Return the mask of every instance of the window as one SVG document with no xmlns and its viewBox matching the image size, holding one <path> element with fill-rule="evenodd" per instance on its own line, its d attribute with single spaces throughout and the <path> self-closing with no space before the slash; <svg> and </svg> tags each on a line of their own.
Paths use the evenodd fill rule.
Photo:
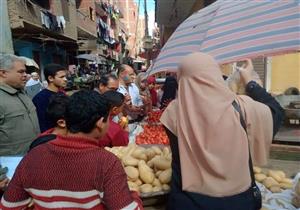
<svg viewBox="0 0 300 210">
<path fill-rule="evenodd" d="M 50 1 L 48 0 L 33 0 L 34 3 L 45 9 L 50 10 Z"/>
<path fill-rule="evenodd" d="M 89 7 L 89 12 L 90 20 L 94 21 L 95 19 L 94 15 L 93 8 Z"/>
</svg>

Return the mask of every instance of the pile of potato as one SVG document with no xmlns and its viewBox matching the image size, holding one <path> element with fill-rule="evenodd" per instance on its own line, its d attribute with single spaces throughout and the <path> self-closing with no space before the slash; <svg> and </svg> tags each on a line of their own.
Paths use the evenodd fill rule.
<svg viewBox="0 0 300 210">
<path fill-rule="evenodd" d="M 272 192 L 275 193 L 279 193 L 283 190 L 287 189 L 291 189 L 293 186 L 292 179 L 286 178 L 286 176 L 284 172 L 279 170 L 268 170 L 265 174 L 261 168 L 257 167 L 254 166 L 253 168 L 255 175 L 255 179 L 256 181 L 261 183 L 268 189 Z"/>
<path fill-rule="evenodd" d="M 172 155 L 168 146 L 162 149 L 157 146 L 152 146 L 148 148 L 141 147 L 134 144 L 130 144 L 126 147 L 116 147 L 110 148 L 106 147 L 105 149 L 111 152 L 117 156 L 121 161 L 127 175 L 129 189 L 137 191 L 141 193 L 149 193 L 163 191 L 169 191 L 170 189 L 169 183 L 170 183 L 172 174 L 171 165 Z"/>
</svg>

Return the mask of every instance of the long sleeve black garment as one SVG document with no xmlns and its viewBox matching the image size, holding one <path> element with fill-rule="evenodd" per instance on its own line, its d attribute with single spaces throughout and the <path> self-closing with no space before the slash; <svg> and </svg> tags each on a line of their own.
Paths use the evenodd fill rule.
<svg viewBox="0 0 300 210">
<path fill-rule="evenodd" d="M 250 81 L 246 86 L 246 92 L 250 98 L 251 97 L 254 100 L 262 103 L 266 105 L 270 108 L 272 114 L 273 122 L 273 137 L 277 133 L 281 125 L 284 118 L 284 111 L 283 109 L 273 96 L 272 96 L 262 87 L 254 81 Z"/>
</svg>

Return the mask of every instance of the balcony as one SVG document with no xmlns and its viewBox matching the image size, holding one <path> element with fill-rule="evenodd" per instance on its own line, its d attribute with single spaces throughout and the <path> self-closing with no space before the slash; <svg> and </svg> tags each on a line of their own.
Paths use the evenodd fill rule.
<svg viewBox="0 0 300 210">
<path fill-rule="evenodd" d="M 50 25 L 45 23 L 46 19 L 52 23 L 61 19 L 53 14 L 39 6 L 35 4 L 30 1 L 26 1 L 10 0 L 8 3 L 8 8 L 10 20 L 11 27 L 15 35 L 26 36 L 26 35 L 31 36 L 43 34 L 47 36 L 52 37 L 58 39 L 70 39 L 75 40 L 77 39 L 76 26 L 74 23 L 74 19 L 72 15 L 72 10 L 71 5 L 68 9 L 69 18 L 64 17 L 64 24 L 59 24 L 55 25 L 55 24 Z M 61 12 L 59 11 L 60 17 L 63 17 Z M 56 20 L 52 22 L 50 20 Z"/>
<path fill-rule="evenodd" d="M 79 38 L 84 39 L 95 39 L 97 38 L 96 25 L 95 21 L 91 20 L 89 16 L 89 15 L 84 14 L 84 13 L 77 10 L 77 24 L 78 34 Z"/>
</svg>

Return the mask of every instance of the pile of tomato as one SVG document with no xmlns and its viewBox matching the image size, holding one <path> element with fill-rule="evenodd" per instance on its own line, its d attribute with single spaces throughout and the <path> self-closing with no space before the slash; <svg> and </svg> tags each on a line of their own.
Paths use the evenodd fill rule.
<svg viewBox="0 0 300 210">
<path fill-rule="evenodd" d="M 136 137 L 136 144 L 160 144 L 169 145 L 169 140 L 167 135 L 162 125 L 144 125 L 144 131 L 138 135 Z"/>
<path fill-rule="evenodd" d="M 160 110 L 156 111 L 151 111 L 148 115 L 148 117 L 147 122 L 151 124 L 152 123 L 158 123 L 160 122 L 160 118 L 162 114 L 162 111 Z"/>
</svg>

